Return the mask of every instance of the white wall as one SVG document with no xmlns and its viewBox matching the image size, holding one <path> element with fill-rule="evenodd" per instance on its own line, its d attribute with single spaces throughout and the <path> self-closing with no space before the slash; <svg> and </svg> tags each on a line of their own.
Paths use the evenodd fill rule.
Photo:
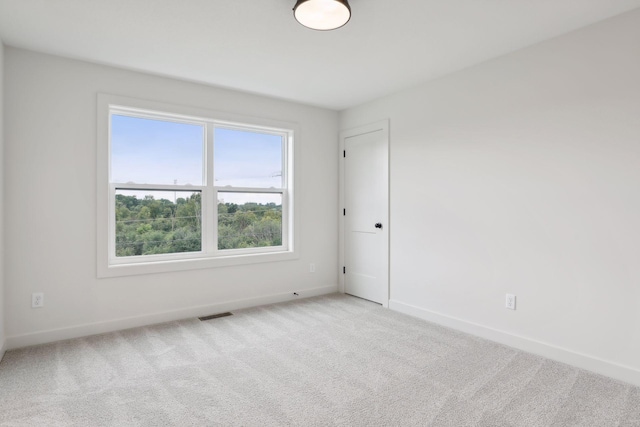
<svg viewBox="0 0 640 427">
<path fill-rule="evenodd" d="M 4 177 L 4 142 L 3 119 L 4 115 L 3 111 L 4 99 L 4 45 L 0 39 L 0 361 L 4 355 L 5 343 L 5 307 L 4 296 L 5 292 L 4 279 L 5 272 L 4 267 Z"/>
<path fill-rule="evenodd" d="M 391 307 L 639 384 L 640 370 L 640 9 L 607 21 L 341 113 L 341 130 L 390 117 L 391 245 Z M 505 292 L 517 294 L 517 311 L 504 309 Z"/>
<path fill-rule="evenodd" d="M 170 319 L 225 310 L 247 305 L 289 299 L 295 290 L 303 296 L 335 291 L 337 287 L 337 199 L 337 113 L 284 101 L 45 55 L 8 47 L 5 52 L 6 103 L 5 132 L 6 180 L 8 184 L 5 195 L 6 235 L 6 290 L 8 347 L 13 347 Z M 96 97 L 99 92 L 298 123 L 301 131 L 297 171 L 301 174 L 296 196 L 301 198 L 300 223 L 301 247 L 299 260 L 106 279 L 96 279 Z M 35 310 L 30 307 L 31 292 L 45 292 L 45 308 Z M 316 273 L 309 273 L 309 265 L 316 263 Z"/>
</svg>

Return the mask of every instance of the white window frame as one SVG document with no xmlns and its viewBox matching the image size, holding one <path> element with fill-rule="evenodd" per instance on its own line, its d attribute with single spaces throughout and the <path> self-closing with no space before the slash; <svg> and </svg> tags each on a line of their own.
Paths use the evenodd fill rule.
<svg viewBox="0 0 640 427">
<path fill-rule="evenodd" d="M 298 155 L 297 141 L 299 132 L 293 123 L 235 115 L 213 111 L 98 93 L 97 124 L 97 227 L 97 277 L 110 277 L 154 273 L 298 259 L 296 200 L 294 196 L 295 180 L 294 154 Z M 111 140 L 111 118 L 113 114 L 152 119 L 163 119 L 173 122 L 203 125 L 205 130 L 205 142 L 203 148 L 204 185 L 192 185 L 119 184 L 111 182 L 110 172 Z M 117 190 L 191 191 L 201 193 L 202 204 L 201 209 L 202 251 L 195 252 L 115 257 L 115 198 Z M 283 136 L 283 188 L 214 187 L 214 129 L 218 127 L 273 134 Z M 282 246 L 268 247 L 218 250 L 217 206 L 218 194 L 225 193 L 269 193 L 282 195 Z"/>
</svg>

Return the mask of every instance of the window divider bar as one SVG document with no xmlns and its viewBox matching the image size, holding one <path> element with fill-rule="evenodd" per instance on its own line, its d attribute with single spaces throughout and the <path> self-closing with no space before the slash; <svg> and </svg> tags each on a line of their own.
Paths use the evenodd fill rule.
<svg viewBox="0 0 640 427">
<path fill-rule="evenodd" d="M 206 125 L 205 158 L 205 180 L 206 188 L 205 192 L 206 210 L 203 220 L 203 236 L 202 240 L 205 251 L 210 255 L 216 255 L 218 248 L 218 225 L 217 193 L 214 185 L 214 124 L 209 121 Z"/>
<path fill-rule="evenodd" d="M 240 187 L 232 187 L 227 186 L 223 187 L 214 187 L 218 193 L 263 193 L 284 194 L 287 190 L 283 188 L 262 188 Z"/>
<path fill-rule="evenodd" d="M 112 187 L 116 190 L 142 190 L 165 191 L 182 191 L 186 192 L 191 191 L 196 192 L 200 192 L 204 191 L 205 187 L 203 186 L 181 185 L 173 185 L 169 184 L 165 185 L 159 184 L 128 184 L 111 183 Z"/>
</svg>

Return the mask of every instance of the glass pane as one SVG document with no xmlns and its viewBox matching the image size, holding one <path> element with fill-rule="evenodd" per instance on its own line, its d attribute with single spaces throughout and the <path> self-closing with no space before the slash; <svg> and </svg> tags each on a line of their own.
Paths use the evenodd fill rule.
<svg viewBox="0 0 640 427">
<path fill-rule="evenodd" d="M 228 186 L 262 188 L 283 188 L 283 137 L 279 135 L 232 129 L 216 128 L 214 132 L 214 163 L 215 185 L 221 187 Z"/>
<path fill-rule="evenodd" d="M 183 191 L 125 190 L 116 190 L 116 257 L 201 251 L 201 192 Z"/>
<path fill-rule="evenodd" d="M 218 250 L 231 249 L 282 246 L 282 194 L 244 193 L 218 192 Z"/>
<path fill-rule="evenodd" d="M 204 126 L 118 115 L 113 114 L 111 118 L 111 182 L 120 183 L 155 184 L 203 185 L 203 147 L 205 131 Z"/>
</svg>

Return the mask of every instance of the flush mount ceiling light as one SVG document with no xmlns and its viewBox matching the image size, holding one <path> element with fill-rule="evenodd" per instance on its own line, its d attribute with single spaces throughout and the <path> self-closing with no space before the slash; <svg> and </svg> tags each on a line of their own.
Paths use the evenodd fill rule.
<svg viewBox="0 0 640 427">
<path fill-rule="evenodd" d="M 297 21 L 304 26 L 316 30 L 325 31 L 339 28 L 343 26 L 350 20 L 351 14 L 351 10 L 347 0 L 297 0 L 293 10 L 294 16 Z"/>
</svg>

